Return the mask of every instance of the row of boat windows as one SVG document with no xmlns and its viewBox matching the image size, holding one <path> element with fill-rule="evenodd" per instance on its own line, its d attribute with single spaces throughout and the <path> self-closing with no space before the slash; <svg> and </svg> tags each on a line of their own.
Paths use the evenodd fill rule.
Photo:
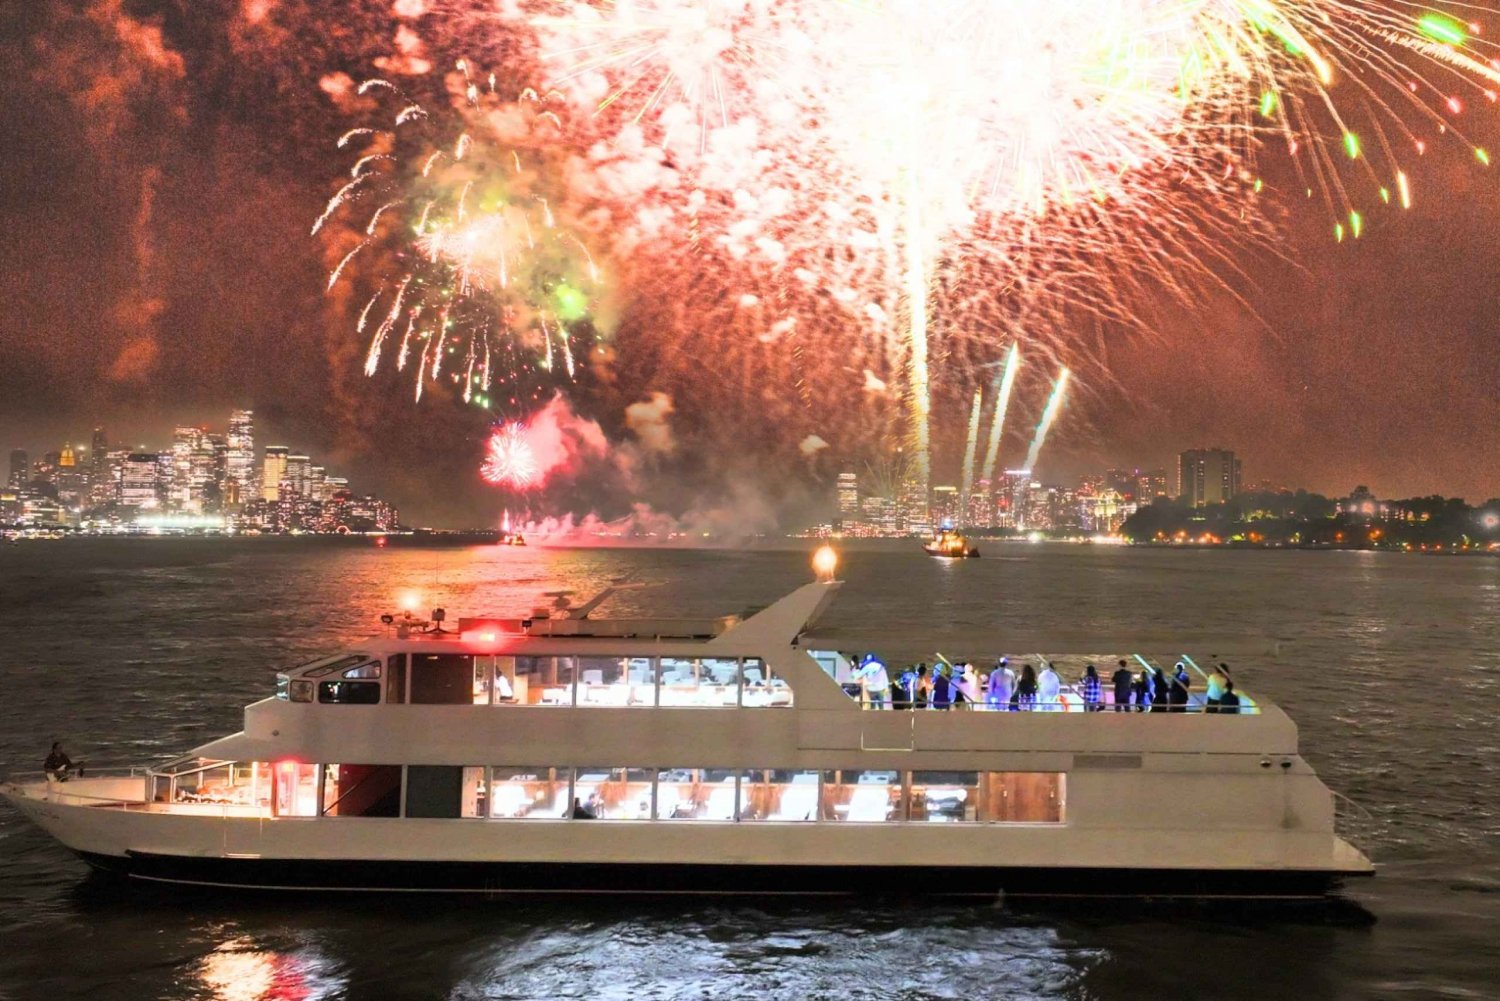
<svg viewBox="0 0 1500 1001">
<path fill-rule="evenodd" d="M 153 794 L 157 802 L 241 806 L 289 817 L 405 817 L 527 820 L 592 819 L 605 820 L 821 822 L 1063 823 L 1066 775 L 1053 772 L 908 771 L 855 769 L 809 770 L 678 768 L 479 766 L 441 766 L 226 762 L 175 775 L 157 774 Z"/>
<path fill-rule="evenodd" d="M 793 689 L 760 658 L 698 658 L 594 656 L 555 656 L 537 657 L 458 654 L 396 654 L 382 660 L 355 654 L 291 675 L 279 675 L 277 697 L 291 701 L 342 704 L 406 703 L 415 704 L 491 704 L 617 707 L 776 707 L 793 705 Z"/>
</svg>

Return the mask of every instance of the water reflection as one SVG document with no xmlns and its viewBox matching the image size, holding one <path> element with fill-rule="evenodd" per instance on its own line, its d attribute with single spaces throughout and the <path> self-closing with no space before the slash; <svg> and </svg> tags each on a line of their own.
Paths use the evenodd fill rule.
<svg viewBox="0 0 1500 1001">
<path fill-rule="evenodd" d="M 284 952 L 260 948 L 248 938 L 239 937 L 226 941 L 204 957 L 196 973 L 199 984 L 206 992 L 205 996 L 220 1001 L 316 1001 L 341 995 L 346 985 L 342 979 L 327 973 L 328 962 L 314 951 L 304 950 Z"/>
</svg>

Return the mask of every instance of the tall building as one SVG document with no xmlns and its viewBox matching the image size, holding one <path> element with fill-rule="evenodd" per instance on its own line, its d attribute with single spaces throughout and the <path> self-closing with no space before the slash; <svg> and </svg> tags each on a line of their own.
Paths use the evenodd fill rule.
<svg viewBox="0 0 1500 1001">
<path fill-rule="evenodd" d="M 264 496 L 260 492 L 255 459 L 253 411 L 248 410 L 233 410 L 230 415 L 226 439 L 227 447 L 224 496 L 227 503 L 244 503 L 258 496 Z"/>
<path fill-rule="evenodd" d="M 10 454 L 9 477 L 8 481 L 10 486 L 18 489 L 24 487 L 29 479 L 29 456 L 25 449 L 13 449 Z"/>
<path fill-rule="evenodd" d="M 935 485 L 931 489 L 930 521 L 934 527 L 960 527 L 963 513 L 960 506 L 959 487 L 952 485 Z"/>
<path fill-rule="evenodd" d="M 850 521 L 858 519 L 860 512 L 858 480 L 856 473 L 852 471 L 840 472 L 837 481 L 836 494 L 838 513 L 840 518 L 845 521 Z"/>
<path fill-rule="evenodd" d="M 285 446 L 269 446 L 265 449 L 261 477 L 261 499 L 275 502 L 280 499 L 280 485 L 286 474 L 289 449 Z"/>
<path fill-rule="evenodd" d="M 119 501 L 122 505 L 145 510 L 155 510 L 163 506 L 163 497 L 167 493 L 166 486 L 171 481 L 163 476 L 163 470 L 172 471 L 171 456 L 167 454 L 168 463 L 164 464 L 162 460 L 164 454 L 139 452 L 127 454 L 120 466 Z"/>
<path fill-rule="evenodd" d="M 1198 507 L 1225 502 L 1238 493 L 1241 475 L 1241 464 L 1232 451 L 1221 449 L 1192 449 L 1179 454 L 1178 496 L 1192 507 Z"/>
<path fill-rule="evenodd" d="M 311 472 L 312 466 L 310 457 L 302 454 L 296 454 L 287 456 L 285 472 L 283 479 L 293 493 L 300 497 L 308 497 L 311 493 Z"/>
</svg>

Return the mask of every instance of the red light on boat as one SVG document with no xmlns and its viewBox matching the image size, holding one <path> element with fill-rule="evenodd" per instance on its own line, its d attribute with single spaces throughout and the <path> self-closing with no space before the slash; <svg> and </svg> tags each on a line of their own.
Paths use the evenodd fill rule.
<svg viewBox="0 0 1500 1001">
<path fill-rule="evenodd" d="M 378 548 L 385 548 L 387 545 L 387 539 L 383 536 L 379 536 L 374 541 L 374 545 Z"/>
</svg>

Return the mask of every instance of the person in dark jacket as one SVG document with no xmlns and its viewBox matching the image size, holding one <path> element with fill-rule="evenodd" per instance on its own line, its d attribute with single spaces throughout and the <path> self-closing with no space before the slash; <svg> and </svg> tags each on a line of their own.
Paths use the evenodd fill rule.
<svg viewBox="0 0 1500 1001">
<path fill-rule="evenodd" d="M 1122 659 L 1118 663 L 1117 669 L 1112 676 L 1114 701 L 1114 711 L 1119 712 L 1129 711 L 1133 684 L 1133 677 L 1127 666 L 1126 661 Z"/>
<path fill-rule="evenodd" d="M 1235 694 L 1233 682 L 1229 680 L 1226 684 L 1226 691 L 1220 700 L 1218 712 L 1223 713 L 1236 714 L 1239 712 L 1240 698 Z"/>
<path fill-rule="evenodd" d="M 82 776 L 82 767 L 77 765 L 64 751 L 60 742 L 54 742 L 44 762 L 44 770 L 48 777 L 60 782 L 64 782 L 68 780 L 70 770 L 76 769 L 79 775 Z"/>
<path fill-rule="evenodd" d="M 1188 712 L 1190 679 L 1184 664 L 1180 662 L 1176 666 L 1175 672 L 1170 682 L 1169 695 L 1170 711 L 1180 713 Z"/>
<path fill-rule="evenodd" d="M 953 703 L 955 690 L 946 665 L 935 665 L 933 673 L 931 704 L 934 710 L 949 710 Z"/>
<path fill-rule="evenodd" d="M 1038 695 L 1038 684 L 1035 672 L 1030 664 L 1025 664 L 1012 697 L 1012 706 L 1019 711 L 1032 711 L 1035 707 Z"/>
</svg>

